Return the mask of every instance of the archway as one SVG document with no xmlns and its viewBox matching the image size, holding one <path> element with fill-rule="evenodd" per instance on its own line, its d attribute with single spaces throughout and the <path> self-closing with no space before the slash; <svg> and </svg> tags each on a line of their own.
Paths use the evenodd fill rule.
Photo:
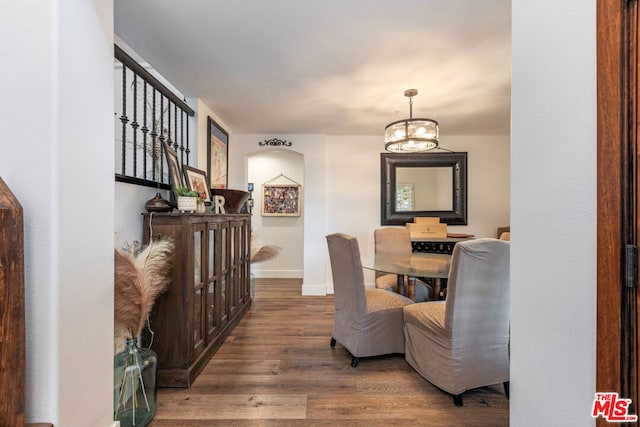
<svg viewBox="0 0 640 427">
<path fill-rule="evenodd" d="M 299 184 L 304 198 L 304 156 L 294 151 L 276 149 L 247 155 L 247 178 L 249 183 L 253 183 L 254 187 L 253 195 L 254 205 L 252 212 L 252 228 L 254 236 L 254 243 L 259 244 L 277 245 L 282 248 L 279 256 L 274 259 L 252 265 L 252 271 L 256 278 L 302 278 L 304 270 L 304 210 L 300 205 L 300 216 L 262 216 L 263 184 L 283 184 L 292 185 Z"/>
</svg>

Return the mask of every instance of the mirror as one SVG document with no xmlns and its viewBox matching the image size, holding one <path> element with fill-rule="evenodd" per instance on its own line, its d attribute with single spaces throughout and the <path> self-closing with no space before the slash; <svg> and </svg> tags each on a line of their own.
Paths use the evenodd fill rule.
<svg viewBox="0 0 640 427">
<path fill-rule="evenodd" d="M 458 152 L 454 153 L 419 153 L 405 154 L 381 153 L 381 225 L 403 225 L 407 222 L 413 222 L 413 217 L 439 217 L 441 222 L 451 225 L 467 225 L 467 187 L 467 152 Z"/>
</svg>

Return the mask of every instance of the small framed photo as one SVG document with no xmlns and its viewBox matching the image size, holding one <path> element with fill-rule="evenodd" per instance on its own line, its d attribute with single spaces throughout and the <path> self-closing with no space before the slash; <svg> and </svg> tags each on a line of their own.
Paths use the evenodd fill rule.
<svg viewBox="0 0 640 427">
<path fill-rule="evenodd" d="M 302 187 L 300 185 L 278 184 L 264 184 L 262 193 L 263 197 L 262 212 L 262 216 L 301 216 Z"/>
<path fill-rule="evenodd" d="M 191 190 L 195 191 L 200 195 L 198 196 L 206 202 L 211 202 L 210 192 L 208 185 L 208 181 L 206 172 L 190 166 L 183 164 L 183 172 L 187 186 Z"/>
<path fill-rule="evenodd" d="M 207 173 L 210 179 L 210 184 L 207 188 L 227 188 L 228 182 L 228 154 L 229 134 L 209 116 L 208 123 L 207 139 L 208 143 L 207 150 Z"/>
<path fill-rule="evenodd" d="M 174 199 L 177 200 L 177 195 L 175 191 L 175 188 L 183 184 L 182 182 L 179 163 L 178 162 L 178 157 L 175 151 L 171 148 L 169 144 L 163 141 L 162 143 L 168 167 L 169 183 L 171 187 L 171 193 Z"/>
</svg>

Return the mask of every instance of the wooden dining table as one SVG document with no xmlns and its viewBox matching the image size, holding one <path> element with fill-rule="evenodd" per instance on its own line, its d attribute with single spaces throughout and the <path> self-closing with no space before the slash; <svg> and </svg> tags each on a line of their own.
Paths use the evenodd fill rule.
<svg viewBox="0 0 640 427">
<path fill-rule="evenodd" d="M 364 268 L 387 274 L 396 274 L 398 277 L 398 293 L 415 300 L 415 282 L 416 278 L 429 278 L 433 279 L 434 288 L 432 298 L 436 300 L 441 297 L 442 287 L 442 279 L 447 279 L 450 266 L 451 255 L 430 253 L 417 253 L 415 252 L 410 255 L 395 255 L 383 254 L 363 256 L 361 260 Z M 405 276 L 407 279 L 405 283 Z"/>
</svg>

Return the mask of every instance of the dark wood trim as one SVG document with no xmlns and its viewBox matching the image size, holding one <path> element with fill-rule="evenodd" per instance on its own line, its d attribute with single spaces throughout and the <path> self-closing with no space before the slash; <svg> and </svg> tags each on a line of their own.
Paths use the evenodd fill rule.
<svg viewBox="0 0 640 427">
<path fill-rule="evenodd" d="M 624 287 L 625 256 L 624 249 L 627 244 L 637 244 L 637 148 L 636 144 L 637 72 L 637 2 L 624 0 L 597 0 L 597 7 L 597 202 L 597 314 L 596 391 L 620 393 L 623 397 L 632 399 L 635 413 L 637 406 L 637 324 L 636 289 Z M 607 422 L 602 418 L 598 418 L 597 425 L 604 426 Z"/>
<path fill-rule="evenodd" d="M 622 156 L 620 144 L 622 130 L 620 124 L 622 113 L 622 90 L 621 86 L 622 60 L 621 56 L 622 40 L 622 2 L 614 0 L 598 0 L 597 5 L 597 192 L 597 335 L 596 391 L 620 391 L 620 297 L 621 266 L 622 260 L 620 250 L 621 218 L 621 162 Z"/>
<path fill-rule="evenodd" d="M 0 177 L 0 426 L 25 426 L 25 392 L 26 388 L 25 331 L 24 250 L 24 230 L 23 209 L 19 202 L 2 179 Z"/>
<path fill-rule="evenodd" d="M 621 252 L 628 245 L 638 246 L 638 227 L 637 214 L 638 192 L 637 179 L 638 169 L 637 160 L 638 152 L 636 127 L 637 123 L 638 85 L 637 81 L 638 73 L 638 4 L 636 0 L 626 0 L 623 16 L 623 49 L 622 53 L 623 63 L 623 113 L 621 117 L 622 127 L 623 160 L 621 165 L 622 169 L 622 180 L 623 218 Z M 632 399 L 631 413 L 637 413 L 638 404 L 637 381 L 637 328 L 638 324 L 637 311 L 637 278 L 631 280 L 623 273 L 623 283 L 621 287 L 621 352 L 620 356 L 621 370 L 621 395 Z M 624 259 L 623 272 L 627 270 L 627 257 L 625 252 Z"/>
<path fill-rule="evenodd" d="M 142 186 L 150 187 L 159 189 L 170 190 L 172 189 L 171 185 L 166 183 L 162 183 L 145 179 L 132 177 L 116 173 L 115 176 L 115 181 L 120 182 Z"/>
</svg>

